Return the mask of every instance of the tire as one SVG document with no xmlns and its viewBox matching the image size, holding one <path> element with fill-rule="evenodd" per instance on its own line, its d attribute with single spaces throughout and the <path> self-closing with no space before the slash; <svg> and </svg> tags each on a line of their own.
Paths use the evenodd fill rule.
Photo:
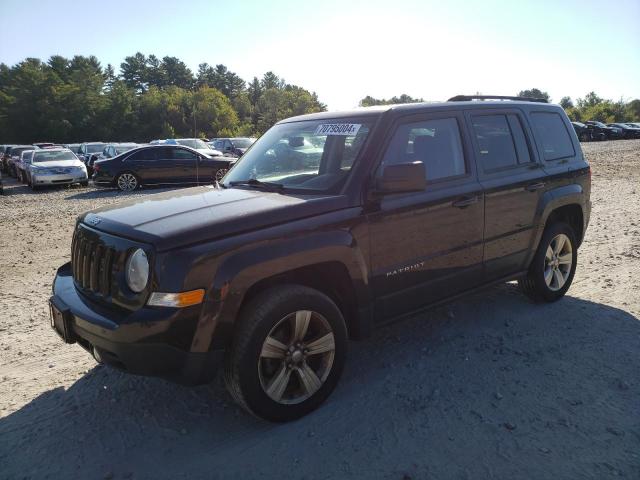
<svg viewBox="0 0 640 480">
<path fill-rule="evenodd" d="M 565 295 L 571 284 L 574 276 L 577 264 L 577 243 L 575 233 L 568 224 L 561 222 L 556 222 L 546 228 L 526 276 L 518 281 L 522 291 L 535 302 L 555 302 Z"/>
<path fill-rule="evenodd" d="M 590 137 L 588 133 L 586 132 L 582 132 L 579 137 L 579 140 L 582 142 L 586 142 L 590 140 Z"/>
<path fill-rule="evenodd" d="M 119 190 L 124 191 L 133 191 L 139 188 L 140 184 L 139 180 L 137 176 L 131 172 L 121 172 L 116 178 L 116 186 Z"/>
<path fill-rule="evenodd" d="M 346 358 L 347 346 L 347 333 L 343 317 L 339 309 L 331 299 L 319 291 L 299 285 L 283 285 L 268 289 L 259 294 L 242 309 L 231 346 L 226 352 L 225 363 L 225 382 L 230 393 L 244 409 L 256 416 L 274 422 L 290 421 L 304 416 L 319 407 L 333 391 L 341 375 Z M 296 348 L 298 340 L 303 344 Z M 279 378 L 287 381 L 277 382 Z M 316 352 L 308 353 L 315 348 Z"/>
<path fill-rule="evenodd" d="M 80 182 L 80 185 L 83 187 L 88 187 L 89 183 L 88 181 L 82 181 L 84 182 Z"/>
<path fill-rule="evenodd" d="M 16 171 L 16 179 L 21 183 L 23 182 L 21 172 L 18 168 Z"/>
</svg>

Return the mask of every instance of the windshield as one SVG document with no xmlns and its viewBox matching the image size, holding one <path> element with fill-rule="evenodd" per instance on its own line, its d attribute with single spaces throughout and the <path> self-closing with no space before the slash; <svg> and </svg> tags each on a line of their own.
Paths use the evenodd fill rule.
<svg viewBox="0 0 640 480">
<path fill-rule="evenodd" d="M 121 145 L 115 146 L 115 148 L 116 154 L 120 154 L 126 152 L 135 148 L 139 145 L 136 144 L 132 144 L 128 145 Z"/>
<path fill-rule="evenodd" d="M 45 150 L 41 151 L 34 152 L 33 162 L 36 163 L 55 161 L 72 160 L 77 160 L 77 157 L 69 150 L 62 150 L 50 151 Z"/>
<path fill-rule="evenodd" d="M 245 138 L 233 138 L 232 141 L 235 147 L 238 148 L 247 148 L 251 146 L 255 141 L 255 139 Z"/>
<path fill-rule="evenodd" d="M 189 148 L 198 149 L 210 149 L 210 146 L 203 141 L 198 139 L 177 139 L 176 142 L 181 145 L 191 147 Z"/>
<path fill-rule="evenodd" d="M 266 132 L 237 163 L 224 179 L 224 186 L 231 186 L 233 182 L 253 180 L 280 184 L 289 189 L 303 190 L 326 191 L 335 187 L 345 180 L 365 141 L 372 125 L 357 119 L 340 119 L 334 123 L 329 120 L 319 120 L 288 123 L 276 125 Z"/>
<path fill-rule="evenodd" d="M 90 153 L 97 153 L 102 152 L 106 144 L 100 143 L 102 144 L 89 144 L 85 147 L 87 147 L 87 152 Z"/>
</svg>

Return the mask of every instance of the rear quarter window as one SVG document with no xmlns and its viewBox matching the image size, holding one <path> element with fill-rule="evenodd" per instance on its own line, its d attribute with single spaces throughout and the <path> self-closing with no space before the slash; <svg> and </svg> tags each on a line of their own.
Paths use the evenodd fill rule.
<svg viewBox="0 0 640 480">
<path fill-rule="evenodd" d="M 531 114 L 532 125 L 538 142 L 542 148 L 544 160 L 551 161 L 575 156 L 575 152 L 571 138 L 562 117 L 558 113 L 552 112 L 535 112 Z"/>
</svg>

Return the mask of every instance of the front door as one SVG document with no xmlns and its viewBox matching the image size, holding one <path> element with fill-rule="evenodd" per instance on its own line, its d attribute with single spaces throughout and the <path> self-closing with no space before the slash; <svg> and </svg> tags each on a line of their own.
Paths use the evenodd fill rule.
<svg viewBox="0 0 640 480">
<path fill-rule="evenodd" d="M 478 285 L 481 281 L 482 267 L 484 199 L 469 152 L 470 141 L 463 128 L 464 122 L 462 115 L 447 112 L 447 114 L 413 116 L 397 123 L 377 172 L 378 176 L 386 164 L 422 161 L 425 165 L 427 185 L 425 191 L 387 195 L 379 199 L 367 215 L 370 229 L 370 253 L 372 290 L 375 296 L 377 321 L 409 312 Z"/>
</svg>

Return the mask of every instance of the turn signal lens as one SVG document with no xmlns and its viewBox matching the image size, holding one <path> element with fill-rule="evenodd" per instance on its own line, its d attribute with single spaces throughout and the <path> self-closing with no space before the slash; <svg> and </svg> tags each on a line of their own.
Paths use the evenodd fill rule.
<svg viewBox="0 0 640 480">
<path fill-rule="evenodd" d="M 177 293 L 170 293 L 154 292 L 151 294 L 147 303 L 150 306 L 182 308 L 202 303 L 205 293 L 204 288 L 190 291 Z"/>
</svg>

